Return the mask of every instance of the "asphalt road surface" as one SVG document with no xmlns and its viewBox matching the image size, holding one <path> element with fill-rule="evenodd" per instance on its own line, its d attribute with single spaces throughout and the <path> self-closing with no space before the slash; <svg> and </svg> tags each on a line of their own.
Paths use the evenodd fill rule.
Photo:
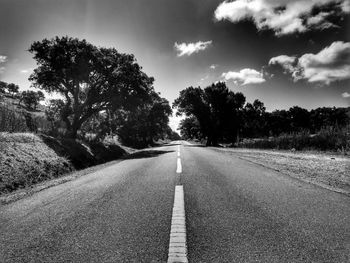
<svg viewBox="0 0 350 263">
<path fill-rule="evenodd" d="M 180 142 L 180 146 L 175 143 L 141 152 L 131 158 L 77 179 L 42 191 L 21 200 L 0 207 L 0 262 L 167 262 L 175 190 L 176 185 L 182 185 L 185 206 L 187 258 L 189 262 L 350 262 L 350 197 L 304 183 L 271 170 L 223 153 L 219 153 L 207 148 Z M 177 202 L 181 203 L 181 196 Z"/>
</svg>

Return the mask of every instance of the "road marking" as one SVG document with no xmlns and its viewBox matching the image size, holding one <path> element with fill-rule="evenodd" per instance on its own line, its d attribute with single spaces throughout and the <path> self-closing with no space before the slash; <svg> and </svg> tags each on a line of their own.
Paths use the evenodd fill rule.
<svg viewBox="0 0 350 263">
<path fill-rule="evenodd" d="M 175 188 L 174 204 L 172 214 L 171 228 L 169 245 L 168 258 L 168 263 L 173 263 L 177 262 L 184 263 L 188 263 L 187 255 L 186 232 L 185 216 L 184 197 L 183 185 L 177 185 Z"/>
<path fill-rule="evenodd" d="M 182 169 L 181 160 L 178 156 L 177 161 L 177 166 L 176 173 L 182 173 Z"/>
<path fill-rule="evenodd" d="M 178 151 L 177 154 L 178 157 L 180 157 L 180 151 Z"/>
</svg>

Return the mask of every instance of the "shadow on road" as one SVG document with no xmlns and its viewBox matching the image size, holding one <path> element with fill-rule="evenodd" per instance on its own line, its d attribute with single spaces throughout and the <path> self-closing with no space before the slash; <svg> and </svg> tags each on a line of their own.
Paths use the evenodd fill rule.
<svg viewBox="0 0 350 263">
<path fill-rule="evenodd" d="M 184 147 L 206 147 L 208 146 L 197 144 L 199 145 L 184 145 Z"/>
<path fill-rule="evenodd" d="M 171 144 L 167 143 L 168 144 L 162 144 L 156 147 L 172 146 L 182 145 L 180 143 L 176 143 L 175 145 L 175 143 Z"/>
<path fill-rule="evenodd" d="M 162 154 L 170 153 L 175 151 L 169 151 L 151 150 L 143 150 L 145 151 L 140 151 L 129 155 L 123 158 L 125 160 L 132 159 L 149 158 L 156 157 Z"/>
</svg>

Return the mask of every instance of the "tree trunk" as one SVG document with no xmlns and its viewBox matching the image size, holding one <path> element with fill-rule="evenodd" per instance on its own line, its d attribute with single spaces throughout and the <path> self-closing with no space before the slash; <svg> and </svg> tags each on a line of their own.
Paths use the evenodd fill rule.
<svg viewBox="0 0 350 263">
<path fill-rule="evenodd" d="M 206 146 L 211 146 L 212 144 L 212 140 L 211 136 L 208 136 L 206 144 Z"/>
<path fill-rule="evenodd" d="M 80 126 L 78 123 L 74 122 L 70 127 L 71 128 L 67 128 L 66 135 L 66 137 L 73 139 L 76 139 L 77 135 L 77 131 L 79 130 Z"/>
</svg>

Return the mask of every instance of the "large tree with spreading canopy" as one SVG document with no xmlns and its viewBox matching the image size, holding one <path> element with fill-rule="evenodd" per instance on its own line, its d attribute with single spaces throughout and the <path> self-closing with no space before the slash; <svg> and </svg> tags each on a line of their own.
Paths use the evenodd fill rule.
<svg viewBox="0 0 350 263">
<path fill-rule="evenodd" d="M 97 47 L 89 43 L 85 40 L 81 40 L 66 36 L 34 42 L 29 50 L 34 56 L 38 66 L 31 75 L 29 79 L 33 84 L 34 87 L 44 90 L 49 93 L 58 93 L 63 99 L 63 103 L 59 110 L 59 114 L 66 127 L 66 134 L 68 137 L 75 138 L 80 127 L 93 115 L 105 110 L 116 111 L 121 109 L 132 110 L 135 106 L 152 99 L 150 95 L 154 92 L 153 87 L 153 78 L 146 75 L 136 61 L 133 55 L 120 53 L 114 48 L 109 48 Z"/>
</svg>

